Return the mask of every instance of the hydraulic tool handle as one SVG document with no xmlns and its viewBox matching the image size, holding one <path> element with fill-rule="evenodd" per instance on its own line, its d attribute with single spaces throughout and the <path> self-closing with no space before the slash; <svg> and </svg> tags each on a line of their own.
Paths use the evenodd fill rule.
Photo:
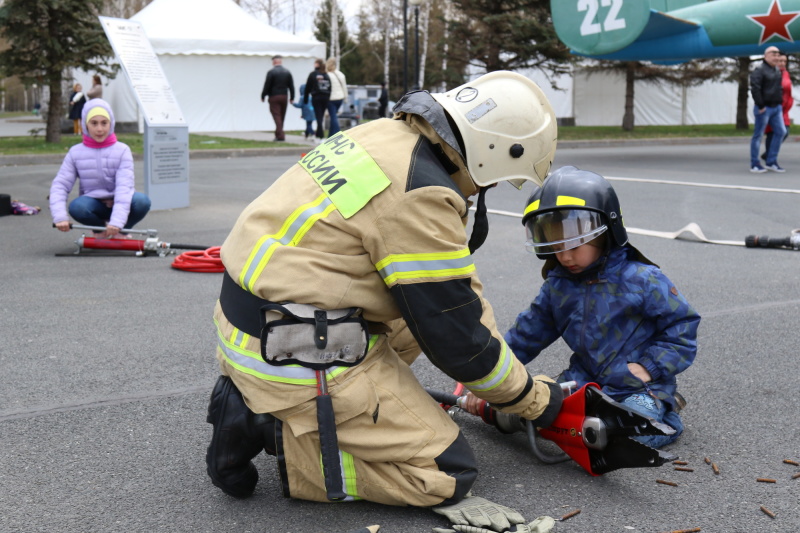
<svg viewBox="0 0 800 533">
<path fill-rule="evenodd" d="M 508 434 L 519 432 L 528 432 L 527 426 L 533 427 L 518 415 L 510 414 L 495 410 L 488 402 L 482 400 L 480 404 L 480 411 L 478 416 L 487 424 L 495 426 L 500 432 Z M 463 404 L 465 397 L 434 390 L 426 389 L 427 392 L 439 403 L 446 406 L 455 406 L 463 409 Z M 577 386 L 576 381 L 570 381 L 559 384 L 565 396 L 569 396 Z"/>
<path fill-rule="evenodd" d="M 490 406 L 488 402 L 481 400 L 479 417 L 486 423 L 495 427 L 502 433 L 508 434 L 512 433 L 525 431 L 525 420 L 517 415 L 504 413 L 496 410 Z M 463 409 L 463 404 L 465 397 L 433 390 L 425 389 L 438 403 L 449 406 L 455 406 Z"/>
<path fill-rule="evenodd" d="M 347 497 L 342 486 L 342 472 L 339 457 L 338 437 L 336 431 L 335 419 L 331 396 L 328 394 L 326 378 L 323 371 L 317 371 L 317 378 L 320 392 L 316 398 L 317 416 L 323 471 L 327 497 L 331 501 L 342 501 Z"/>
<path fill-rule="evenodd" d="M 212 247 L 204 245 L 189 244 L 173 243 L 165 243 L 169 249 L 174 249 L 197 250 L 205 250 Z"/>
<path fill-rule="evenodd" d="M 553 454 L 544 452 L 540 449 L 536 441 L 537 435 L 534 425 L 526 421 L 517 415 L 499 412 L 490 407 L 488 403 L 483 402 L 480 417 L 485 423 L 495 426 L 502 433 L 509 434 L 522 431 L 527 434 L 531 451 L 538 460 L 545 464 L 553 464 L 563 462 L 570 459 L 569 455 L 562 453 Z M 426 389 L 428 393 L 437 402 L 444 405 L 462 407 L 464 397 L 430 389 Z M 575 386 L 575 382 L 568 382 L 561 385 L 566 394 Z"/>
<path fill-rule="evenodd" d="M 81 229 L 102 232 L 108 228 L 99 226 L 92 226 L 76 224 L 70 223 L 70 229 Z M 120 233 L 126 234 L 130 233 L 137 234 L 146 234 L 157 233 L 156 230 L 147 230 L 125 229 L 121 229 Z M 56 223 L 52 223 L 52 227 L 56 227 Z"/>
<path fill-rule="evenodd" d="M 770 238 L 767 236 L 762 236 L 750 235 L 745 238 L 745 246 L 749 248 L 792 248 L 791 237 L 781 238 Z"/>
<path fill-rule="evenodd" d="M 459 406 L 459 396 L 441 391 L 425 388 L 426 392 L 438 403 L 449 406 Z"/>
</svg>

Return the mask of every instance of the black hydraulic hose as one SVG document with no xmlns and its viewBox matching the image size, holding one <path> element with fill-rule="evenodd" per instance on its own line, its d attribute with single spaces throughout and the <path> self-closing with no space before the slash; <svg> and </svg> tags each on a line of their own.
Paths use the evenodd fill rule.
<svg viewBox="0 0 800 533">
<path fill-rule="evenodd" d="M 205 250 L 211 247 L 204 245 L 186 244 L 174 243 L 169 243 L 169 249 L 176 249 L 199 250 Z"/>
</svg>

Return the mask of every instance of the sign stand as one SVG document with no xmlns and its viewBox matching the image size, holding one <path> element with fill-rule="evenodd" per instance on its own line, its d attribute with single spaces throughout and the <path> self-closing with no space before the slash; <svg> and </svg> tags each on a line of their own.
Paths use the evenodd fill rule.
<svg viewBox="0 0 800 533">
<path fill-rule="evenodd" d="M 152 210 L 189 207 L 189 142 L 188 127 L 169 83 L 141 23 L 124 19 L 99 16 L 101 24 L 134 92 L 144 118 L 144 153 L 145 193 L 150 197 Z"/>
</svg>

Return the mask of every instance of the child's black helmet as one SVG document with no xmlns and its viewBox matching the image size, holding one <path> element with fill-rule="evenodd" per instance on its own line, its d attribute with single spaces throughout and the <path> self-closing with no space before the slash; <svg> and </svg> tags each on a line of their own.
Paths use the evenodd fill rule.
<svg viewBox="0 0 800 533">
<path fill-rule="evenodd" d="M 526 226 L 528 237 L 526 247 L 542 259 L 546 259 L 547 255 L 574 248 L 594 239 L 608 230 L 614 245 L 623 247 L 628 241 L 627 233 L 624 227 L 618 198 L 613 188 L 607 180 L 598 174 L 571 166 L 566 166 L 553 171 L 545 180 L 542 186 L 535 189 L 528 200 L 523 216 L 522 224 Z"/>
</svg>

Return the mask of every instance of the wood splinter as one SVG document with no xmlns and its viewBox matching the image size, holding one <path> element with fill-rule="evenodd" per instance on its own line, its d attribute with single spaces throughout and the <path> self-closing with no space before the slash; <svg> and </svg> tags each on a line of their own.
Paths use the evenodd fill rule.
<svg viewBox="0 0 800 533">
<path fill-rule="evenodd" d="M 757 478 L 757 482 L 770 483 L 776 483 L 776 481 L 775 479 L 767 478 Z"/>
<path fill-rule="evenodd" d="M 770 517 L 774 519 L 776 517 L 775 513 L 771 511 L 762 505 L 763 506 L 760 506 L 761 511 Z"/>
<path fill-rule="evenodd" d="M 679 471 L 690 472 L 694 472 L 694 470 L 693 468 L 681 467 L 675 467 L 674 470 Z"/>
<path fill-rule="evenodd" d="M 800 466 L 800 463 L 799 463 L 796 461 L 789 459 L 784 459 L 783 461 L 784 463 L 796 466 Z"/>
<path fill-rule="evenodd" d="M 564 521 L 577 515 L 581 513 L 581 509 L 577 509 L 575 510 L 570 512 L 566 514 L 561 517 L 560 521 Z"/>
<path fill-rule="evenodd" d="M 720 474 L 720 471 L 716 463 L 711 463 L 712 468 L 715 474 L 718 475 Z"/>
<path fill-rule="evenodd" d="M 796 473 L 792 476 L 792 479 L 795 479 L 800 478 L 800 472 Z"/>
<path fill-rule="evenodd" d="M 709 457 L 705 457 L 704 460 L 705 463 L 707 464 L 711 464 L 711 459 L 710 461 Z"/>
<path fill-rule="evenodd" d="M 693 528 L 676 530 L 667 533 L 694 533 L 701 532 L 703 528 L 697 527 Z"/>
<path fill-rule="evenodd" d="M 662 484 L 668 485 L 670 486 L 677 487 L 678 485 L 677 483 L 663 480 L 659 479 L 657 479 L 656 482 Z"/>
</svg>

